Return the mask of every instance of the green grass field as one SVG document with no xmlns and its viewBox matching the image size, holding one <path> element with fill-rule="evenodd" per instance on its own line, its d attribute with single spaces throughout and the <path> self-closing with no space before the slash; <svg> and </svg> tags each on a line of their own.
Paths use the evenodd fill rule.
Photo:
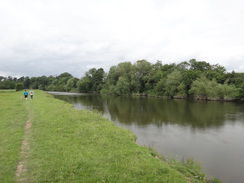
<svg viewBox="0 0 244 183">
<path fill-rule="evenodd" d="M 0 102 L 1 106 L 0 115 L 0 182 L 15 182 L 15 173 L 18 161 L 19 161 L 20 149 L 21 144 L 23 140 L 24 134 L 24 128 L 28 115 L 25 104 L 20 98 L 20 94 L 12 91 L 7 92 L 5 91 L 0 91 Z"/>
<path fill-rule="evenodd" d="M 129 131 L 116 126 L 100 114 L 94 112 L 77 110 L 71 105 L 56 99 L 42 91 L 35 91 L 34 100 L 25 100 L 21 99 L 23 92 L 7 92 L 0 91 L 0 100 L 1 104 L 0 117 L 0 182 L 34 182 L 36 183 L 45 182 L 100 183 L 106 182 L 113 183 L 152 183 L 157 182 L 162 183 L 205 182 L 209 182 L 204 174 L 200 173 L 200 168 L 191 161 L 183 164 L 175 161 L 169 161 L 159 157 L 159 155 L 149 148 L 138 146 L 135 142 L 136 137 Z M 22 171 L 17 174 L 20 162 L 23 164 Z M 32 124 L 27 128 L 25 127 L 26 123 Z M 216 179 L 211 182 L 221 182 Z"/>
</svg>

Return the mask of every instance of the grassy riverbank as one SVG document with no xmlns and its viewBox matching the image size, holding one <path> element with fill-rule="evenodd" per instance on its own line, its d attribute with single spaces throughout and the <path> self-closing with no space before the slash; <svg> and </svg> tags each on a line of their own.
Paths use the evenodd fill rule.
<svg viewBox="0 0 244 183">
<path fill-rule="evenodd" d="M 20 99 L 19 93 L 17 94 L 13 91 L 0 91 L 0 102 L 1 106 L 0 115 L 0 182 L 15 182 L 15 172 L 19 159 L 20 151 L 20 147 L 23 139 L 24 133 L 24 126 L 26 122 L 28 115 L 26 108 L 23 103 Z"/>
<path fill-rule="evenodd" d="M 82 182 L 86 183 L 103 182 L 119 183 L 130 182 L 161 182 L 177 183 L 190 182 L 209 182 L 204 174 L 200 173 L 200 168 L 190 161 L 183 164 L 173 161 L 169 161 L 159 157 L 155 152 L 148 148 L 136 145 L 135 141 L 136 137 L 129 131 L 116 126 L 111 122 L 104 118 L 98 113 L 86 111 L 75 110 L 72 105 L 66 103 L 55 99 L 44 92 L 40 91 L 35 91 L 34 100 L 21 100 L 22 92 L 0 92 L 0 101 L 2 105 L 0 113 L 1 117 L 0 124 L 0 182 Z M 21 167 L 20 164 L 23 166 L 20 170 L 16 167 Z M 220 182 L 216 180 L 213 182 Z"/>
</svg>

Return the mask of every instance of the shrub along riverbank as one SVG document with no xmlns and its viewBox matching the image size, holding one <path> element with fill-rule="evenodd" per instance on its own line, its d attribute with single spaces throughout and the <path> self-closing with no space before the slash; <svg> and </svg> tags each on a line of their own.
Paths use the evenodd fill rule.
<svg viewBox="0 0 244 183">
<path fill-rule="evenodd" d="M 0 182 L 88 182 L 122 182 L 161 182 L 179 183 L 184 182 L 219 182 L 217 179 L 210 181 L 200 172 L 200 167 L 189 161 L 182 163 L 166 160 L 149 148 L 138 146 L 135 142 L 136 137 L 129 131 L 116 126 L 111 122 L 98 113 L 87 111 L 82 111 L 74 109 L 72 105 L 56 99 L 42 91 L 35 91 L 34 100 L 21 100 L 22 92 L 0 92 L 0 101 L 2 105 L 0 113 L 1 117 L 0 124 Z"/>
</svg>

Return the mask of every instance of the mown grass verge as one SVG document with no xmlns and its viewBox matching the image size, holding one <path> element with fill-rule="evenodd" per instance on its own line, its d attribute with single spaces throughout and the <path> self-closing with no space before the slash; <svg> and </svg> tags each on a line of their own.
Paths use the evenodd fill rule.
<svg viewBox="0 0 244 183">
<path fill-rule="evenodd" d="M 33 116 L 31 119 L 32 125 L 28 139 L 30 147 L 26 161 L 26 172 L 21 175 L 23 182 L 61 182 L 65 183 L 69 182 L 90 183 L 100 182 L 123 183 L 128 182 L 132 183 L 149 182 L 171 183 L 196 182 L 209 182 L 203 174 L 194 166 L 187 166 L 160 158 L 157 153 L 150 149 L 145 147 L 138 146 L 135 142 L 136 137 L 129 131 L 116 126 L 111 122 L 98 113 L 87 111 L 75 110 L 73 106 L 62 101 L 56 99 L 42 91 L 35 91 L 34 100 L 20 100 L 21 92 L 11 93 L 6 94 L 5 101 L 7 109 L 4 109 L 5 113 L 21 113 L 22 118 L 15 114 L 11 118 L 5 117 L 1 122 L 1 131 L 4 131 L 5 136 L 2 136 L 13 148 L 14 155 L 10 154 L 5 156 L 5 161 L 13 165 L 4 172 L 1 172 L 0 178 L 8 174 L 8 180 L 16 180 L 14 176 L 18 162 L 20 154 L 20 146 L 24 136 L 24 125 L 29 115 Z M 19 124 L 17 129 L 19 135 L 14 136 L 12 141 L 7 140 L 10 136 L 11 130 L 7 127 L 14 123 L 10 119 L 18 118 Z M 17 108 L 10 109 L 10 103 L 14 103 Z M 6 143 L 1 143 L 1 149 L 7 148 Z M 1 168 L 5 166 L 1 161 Z M 4 159 L 2 155 L 0 160 Z"/>
<path fill-rule="evenodd" d="M 28 113 L 26 109 L 25 104 L 20 98 L 21 94 L 12 91 L 8 91 L 0 90 L 0 102 L 1 106 L 0 115 L 0 182 L 6 183 L 11 182 L 15 182 L 15 173 L 17 165 L 18 165 L 20 149 L 24 134 L 24 128 L 28 115 Z"/>
</svg>

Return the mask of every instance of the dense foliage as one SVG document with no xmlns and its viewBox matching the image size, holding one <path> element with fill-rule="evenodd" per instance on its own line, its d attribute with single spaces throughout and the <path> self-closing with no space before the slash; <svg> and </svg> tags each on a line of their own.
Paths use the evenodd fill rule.
<svg viewBox="0 0 244 183">
<path fill-rule="evenodd" d="M 24 88 L 29 88 L 53 91 L 82 92 L 94 92 L 106 94 L 121 95 L 131 95 L 136 94 L 143 95 L 166 96 L 172 98 L 186 98 L 227 100 L 230 99 L 244 99 L 244 73 L 236 73 L 234 72 L 228 73 L 224 67 L 218 64 L 212 65 L 204 61 L 197 61 L 194 59 L 182 62 L 178 64 L 162 64 L 161 60 L 153 64 L 145 60 L 139 60 L 133 64 L 130 62 L 123 62 L 111 67 L 108 73 L 104 72 L 103 68 L 93 68 L 86 72 L 84 76 L 79 79 L 66 72 L 56 76 L 26 77 L 17 78 L 0 76 L 0 89 L 8 89 L 21 88 L 20 83 L 22 83 Z"/>
</svg>

